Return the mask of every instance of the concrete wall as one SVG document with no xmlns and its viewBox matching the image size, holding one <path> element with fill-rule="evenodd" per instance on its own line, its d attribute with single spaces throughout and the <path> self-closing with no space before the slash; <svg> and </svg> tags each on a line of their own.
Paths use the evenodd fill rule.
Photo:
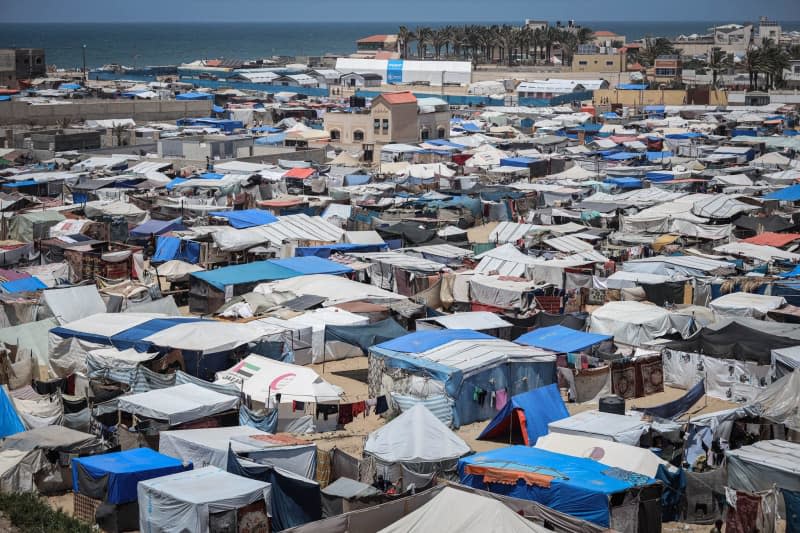
<svg viewBox="0 0 800 533">
<path fill-rule="evenodd" d="M 618 73 L 624 71 L 625 61 L 625 57 L 621 54 L 575 54 L 573 58 L 572 67 L 572 72 L 593 72 L 597 73 L 610 72 Z"/>
<path fill-rule="evenodd" d="M 36 105 L 13 101 L 0 103 L 0 125 L 26 125 L 32 122 L 38 125 L 56 125 L 60 119 L 67 118 L 77 121 L 91 119 L 133 118 L 137 122 L 160 121 L 169 121 L 187 117 L 205 117 L 211 114 L 212 101 L 207 100 L 195 101 L 186 101 L 86 100 L 68 104 Z"/>
<path fill-rule="evenodd" d="M 599 103 L 602 99 L 606 99 L 611 104 L 619 103 L 626 106 L 649 105 L 676 105 L 691 104 L 687 100 L 687 91 L 683 90 L 648 90 L 642 91 L 609 89 L 607 90 L 598 90 L 594 92 L 594 102 Z M 710 91 L 709 96 L 709 105 L 718 105 L 723 106 L 728 104 L 726 91 Z"/>
</svg>

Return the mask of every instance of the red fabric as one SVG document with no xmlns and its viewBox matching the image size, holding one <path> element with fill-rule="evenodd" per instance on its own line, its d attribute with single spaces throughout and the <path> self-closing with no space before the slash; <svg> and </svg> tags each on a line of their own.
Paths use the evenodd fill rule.
<svg viewBox="0 0 800 533">
<path fill-rule="evenodd" d="M 366 406 L 366 401 L 360 401 L 352 404 L 352 416 L 355 417 L 362 413 L 366 411 L 367 405 Z"/>
<path fill-rule="evenodd" d="M 353 421 L 353 404 L 340 404 L 338 418 L 337 422 L 341 425 L 345 425 Z"/>
<path fill-rule="evenodd" d="M 757 523 L 761 505 L 761 497 L 755 494 L 738 491 L 736 493 L 736 508 L 729 507 L 727 513 L 725 533 L 751 533 L 756 530 Z"/>
</svg>

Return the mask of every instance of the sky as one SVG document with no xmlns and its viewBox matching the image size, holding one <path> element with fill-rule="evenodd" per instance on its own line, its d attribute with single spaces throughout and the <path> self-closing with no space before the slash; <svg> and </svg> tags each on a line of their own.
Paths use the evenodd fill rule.
<svg viewBox="0 0 800 533">
<path fill-rule="evenodd" d="M 669 0 L 661 2 L 642 0 L 495 0 L 490 2 L 470 0 L 303 0 L 296 2 L 277 0 L 138 0 L 131 2 L 120 0 L 0 0 L 1 22 L 163 22 L 358 22 L 362 21 L 397 22 L 439 21 L 476 22 L 533 19 L 592 21 L 675 21 L 698 20 L 739 22 L 757 20 L 760 15 L 780 21 L 800 21 L 800 0 Z"/>
</svg>

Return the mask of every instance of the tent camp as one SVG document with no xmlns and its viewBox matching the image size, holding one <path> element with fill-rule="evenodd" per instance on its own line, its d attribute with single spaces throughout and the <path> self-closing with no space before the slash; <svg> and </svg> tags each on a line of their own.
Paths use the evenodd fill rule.
<svg viewBox="0 0 800 533">
<path fill-rule="evenodd" d="M 781 440 L 769 440 L 758 442 L 738 449 L 726 451 L 728 477 L 727 484 L 732 489 L 754 492 L 768 490 L 775 486 L 783 490 L 800 491 L 800 448 L 800 444 Z"/>
<path fill-rule="evenodd" d="M 369 386 L 370 395 L 391 394 L 407 390 L 404 384 L 409 379 L 426 379 L 428 393 L 414 395 L 417 401 L 438 398 L 451 404 L 453 427 L 495 417 L 496 410 L 486 398 L 489 392 L 501 390 L 514 395 L 555 382 L 555 356 L 550 352 L 499 339 L 471 330 L 449 330 L 445 329 L 415 332 L 374 346 L 370 349 L 370 367 Z"/>
<path fill-rule="evenodd" d="M 533 500 L 559 511 L 616 530 L 660 531 L 660 502 L 661 486 L 654 479 L 606 466 L 591 459 L 571 456 L 523 446 L 511 446 L 465 457 L 459 461 L 458 468 L 461 483 L 468 486 L 517 498 Z M 638 498 L 624 499 L 627 493 L 637 494 Z"/>
<path fill-rule="evenodd" d="M 488 424 L 478 437 L 478 440 L 501 440 L 505 442 L 514 442 L 519 441 L 528 446 L 536 445 L 537 439 L 548 434 L 548 423 L 568 417 L 569 413 L 563 401 L 557 384 L 553 383 L 512 397 Z"/>
<path fill-rule="evenodd" d="M 368 318 L 338 308 L 330 307 L 318 309 L 290 318 L 286 322 L 303 326 L 312 326 L 312 363 L 321 363 L 325 361 L 329 361 L 361 356 L 363 353 L 360 348 L 333 338 L 327 341 L 325 332 L 328 325 L 346 326 L 367 325 Z"/>
<path fill-rule="evenodd" d="M 399 482 L 405 488 L 419 479 L 438 474 L 454 473 L 458 459 L 471 452 L 469 446 L 458 436 L 446 426 L 423 405 L 415 405 L 382 427 L 370 433 L 364 447 L 364 455 L 376 458 L 376 472 L 391 482 Z"/>
<path fill-rule="evenodd" d="M 380 531 L 380 533 L 425 533 L 434 531 L 438 533 L 460 533 L 468 531 L 527 532 L 545 533 L 549 530 L 525 519 L 498 500 L 470 493 L 446 486 L 437 496 L 420 508 Z"/>
<path fill-rule="evenodd" d="M 328 517 L 335 516 L 361 508 L 370 506 L 369 500 L 380 501 L 378 499 L 383 493 L 378 489 L 373 486 L 345 477 L 341 477 L 321 490 L 321 494 L 323 511 L 323 516 Z M 358 500 L 367 500 L 363 503 Z"/>
<path fill-rule="evenodd" d="M 207 533 L 218 530 L 224 524 L 248 524 L 253 531 L 268 530 L 267 510 L 270 497 L 270 484 L 238 476 L 217 468 L 209 466 L 202 468 L 139 482 L 137 489 L 139 506 L 140 530 L 144 533 L 165 533 L 173 531 L 190 531 L 198 533 Z"/>
</svg>

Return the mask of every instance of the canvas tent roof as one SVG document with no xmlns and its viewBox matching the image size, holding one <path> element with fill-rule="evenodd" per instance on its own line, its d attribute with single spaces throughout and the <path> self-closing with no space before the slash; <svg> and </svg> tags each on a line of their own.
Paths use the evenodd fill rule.
<svg viewBox="0 0 800 533">
<path fill-rule="evenodd" d="M 370 433 L 364 447 L 364 452 L 374 456 L 379 460 L 387 463 L 418 462 L 436 462 L 461 457 L 471 452 L 468 445 L 423 405 L 416 404 L 384 426 Z"/>
<path fill-rule="evenodd" d="M 75 494 L 94 495 L 94 482 L 101 482 L 105 483 L 104 501 L 113 504 L 118 504 L 136 501 L 137 497 L 136 488 L 138 482 L 148 479 L 176 473 L 191 468 L 191 463 L 185 464 L 180 460 L 143 447 L 117 452 L 72 459 L 72 489 Z"/>
<path fill-rule="evenodd" d="M 83 285 L 73 287 L 45 290 L 41 297 L 59 323 L 64 324 L 106 311 L 106 305 L 103 301 L 95 285 Z"/>
<path fill-rule="evenodd" d="M 793 491 L 800 491 L 800 448 L 800 444 L 781 440 L 765 440 L 733 450 L 726 451 L 728 474 L 727 485 L 733 489 L 755 492 L 770 489 L 776 484 L 778 488 Z"/>
<path fill-rule="evenodd" d="M 118 399 L 118 410 L 137 415 L 167 421 L 171 426 L 200 419 L 222 413 L 236 408 L 240 400 L 236 397 L 219 393 L 195 384 L 188 383 L 167 388 L 153 390 L 143 393 L 123 396 Z"/>
<path fill-rule="evenodd" d="M 684 338 L 689 335 L 692 322 L 691 318 L 671 313 L 664 309 L 655 305 L 631 301 L 622 301 L 618 302 L 610 302 L 597 309 L 589 316 L 589 331 L 593 333 L 610 334 L 614 336 L 615 341 L 630 345 L 639 346 L 672 332 L 679 332 Z"/>
<path fill-rule="evenodd" d="M 533 346 L 553 351 L 559 353 L 565 353 L 578 352 L 599 343 L 614 338 L 610 335 L 604 335 L 577 331 L 558 325 L 548 327 L 538 328 L 517 338 L 516 342 L 526 345 Z"/>
<path fill-rule="evenodd" d="M 140 528 L 144 531 L 161 531 L 170 530 L 209 533 L 209 514 L 238 509 L 262 499 L 269 509 L 271 488 L 270 484 L 232 474 L 218 468 L 211 466 L 144 481 L 138 485 L 138 493 Z"/>
<path fill-rule="evenodd" d="M 655 477 L 660 465 L 667 465 L 667 462 L 648 449 L 598 438 L 560 433 L 550 433 L 539 438 L 535 445 L 536 448 L 578 457 L 584 457 L 593 459 L 605 465 L 631 471 L 649 477 Z"/>
<path fill-rule="evenodd" d="M 241 425 L 242 426 L 164 431 L 160 432 L 159 445 L 159 452 L 183 461 L 191 462 L 198 468 L 210 465 L 220 468 L 225 468 L 227 464 L 229 445 L 235 454 L 258 449 L 241 443 L 233 437 L 269 434 L 251 426 Z"/>
<path fill-rule="evenodd" d="M 638 446 L 642 434 L 648 428 L 648 424 L 642 421 L 640 412 L 632 415 L 621 415 L 596 411 L 587 411 L 549 423 L 550 433 L 564 433 L 575 435 L 589 436 L 631 445 Z"/>
<path fill-rule="evenodd" d="M 778 309 L 787 303 L 783 297 L 741 292 L 736 292 L 721 296 L 709 302 L 709 307 L 722 315 L 741 316 L 759 318 L 763 318 L 770 311 Z"/>
<path fill-rule="evenodd" d="M 274 404 L 276 395 L 281 394 L 281 403 L 290 403 L 294 401 L 324 403 L 339 403 L 341 390 L 322 379 L 313 369 L 276 361 L 262 356 L 250 354 L 231 369 L 217 374 L 218 380 L 243 383 L 242 391 L 253 399 L 266 405 L 269 396 L 269 404 Z"/>
<path fill-rule="evenodd" d="M 525 519 L 500 501 L 446 486 L 436 497 L 418 509 L 383 529 L 378 533 L 425 533 L 435 531 L 439 533 L 460 533 L 466 531 L 532 532 L 545 533 L 547 529 Z"/>
<path fill-rule="evenodd" d="M 634 487 L 654 484 L 655 480 L 647 478 L 643 480 L 626 476 L 614 475 L 607 466 L 587 458 L 575 457 L 525 446 L 511 446 L 469 456 L 461 459 L 458 466 L 461 483 L 479 489 L 486 487 L 484 480 L 487 473 L 495 482 L 500 481 L 503 487 L 510 487 L 502 494 L 513 497 L 534 500 L 558 511 L 608 527 L 610 520 L 609 496 L 625 492 Z M 542 482 L 548 483 L 547 489 L 541 487 Z"/>
</svg>

